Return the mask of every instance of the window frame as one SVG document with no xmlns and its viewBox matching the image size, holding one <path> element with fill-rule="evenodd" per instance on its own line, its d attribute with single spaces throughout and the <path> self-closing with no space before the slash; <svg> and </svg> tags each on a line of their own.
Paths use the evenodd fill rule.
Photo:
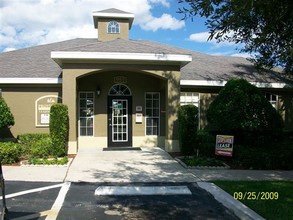
<svg viewBox="0 0 293 220">
<path fill-rule="evenodd" d="M 199 92 L 180 92 L 180 106 L 187 105 L 194 105 L 199 108 L 200 99 L 200 95 Z M 191 97 L 191 101 L 192 102 L 187 102 L 186 99 L 186 97 Z M 193 101 L 193 97 L 197 97 L 197 102 L 195 102 Z M 185 100 L 183 101 L 185 102 L 182 102 L 182 98 L 183 96 Z M 190 95 L 191 93 L 191 96 Z"/>
<path fill-rule="evenodd" d="M 95 129 L 95 122 L 94 118 L 95 106 L 95 92 L 93 91 L 79 91 L 78 106 L 78 136 L 81 137 L 94 137 Z M 83 117 L 81 117 L 81 100 L 83 99 L 87 100 L 87 94 L 88 94 L 91 93 L 92 95 L 92 102 L 93 107 L 92 112 L 92 116 L 88 117 L 87 116 Z M 88 135 L 87 136 L 88 132 L 87 129 L 91 127 L 87 126 L 88 125 L 82 126 L 81 125 L 81 119 L 88 119 L 91 118 L 92 120 L 92 131 L 92 135 Z M 86 134 L 86 135 L 81 135 L 81 128 L 85 128 Z M 86 96 L 85 98 L 81 98 L 81 94 L 84 93 L 86 94 Z M 85 107 L 86 109 L 87 107 L 87 103 Z"/>
<path fill-rule="evenodd" d="M 119 34 L 120 32 L 120 25 L 117 21 L 113 20 L 109 22 L 108 21 L 107 28 L 107 33 L 110 34 Z"/>
<path fill-rule="evenodd" d="M 160 136 L 160 109 L 161 105 L 160 100 L 160 92 L 145 92 L 145 136 Z M 147 127 L 150 127 L 148 126 L 147 125 L 147 119 L 156 119 L 158 120 L 157 129 L 157 134 L 153 134 L 153 127 L 155 126 L 151 126 L 152 128 L 152 134 L 147 134 Z M 156 108 L 158 111 L 158 116 L 148 116 L 147 114 L 147 110 L 150 109 L 151 109 L 152 113 L 154 111 L 154 107 L 153 102 L 154 100 L 158 100 L 158 108 Z M 152 100 L 151 98 L 152 104 L 151 108 L 148 108 L 147 105 L 147 101 L 151 99 L 147 99 L 147 95 L 149 94 L 152 94 Z M 153 95 L 156 94 L 158 94 L 158 99 L 153 99 Z"/>
<path fill-rule="evenodd" d="M 278 95 L 268 92 L 265 92 L 265 97 L 276 110 L 278 110 Z M 274 101 L 272 97 L 275 96 L 276 98 Z"/>
</svg>

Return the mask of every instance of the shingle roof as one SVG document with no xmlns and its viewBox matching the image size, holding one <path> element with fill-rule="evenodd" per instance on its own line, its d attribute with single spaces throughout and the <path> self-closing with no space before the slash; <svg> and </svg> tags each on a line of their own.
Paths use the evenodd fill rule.
<svg viewBox="0 0 293 220">
<path fill-rule="evenodd" d="M 95 39 L 79 39 L 81 38 L 55 43 L 27 48 L 0 54 L 0 78 L 24 77 L 52 78 L 61 77 L 62 70 L 51 58 L 51 51 L 66 51 L 97 52 L 115 52 L 138 53 L 190 54 L 192 54 L 193 60 L 181 69 L 181 80 L 227 80 L 234 77 L 241 77 L 253 82 L 287 82 L 285 78 L 278 74 L 271 72 L 258 73 L 250 62 L 243 58 L 235 57 L 213 56 L 176 47 L 160 43 L 143 40 L 126 40 L 118 39 L 110 41 L 102 42 Z"/>
<path fill-rule="evenodd" d="M 99 11 L 94 11 L 94 13 L 113 13 L 128 14 L 133 14 L 128 12 L 127 12 L 114 8 L 109 8 L 111 9 L 107 9 Z"/>
</svg>

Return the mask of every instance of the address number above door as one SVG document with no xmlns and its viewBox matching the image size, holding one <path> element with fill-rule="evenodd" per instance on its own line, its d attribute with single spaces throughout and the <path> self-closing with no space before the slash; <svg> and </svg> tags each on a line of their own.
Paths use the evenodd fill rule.
<svg viewBox="0 0 293 220">
<path fill-rule="evenodd" d="M 113 82 L 116 83 L 127 83 L 127 77 L 123 76 L 116 76 L 113 78 Z"/>
</svg>

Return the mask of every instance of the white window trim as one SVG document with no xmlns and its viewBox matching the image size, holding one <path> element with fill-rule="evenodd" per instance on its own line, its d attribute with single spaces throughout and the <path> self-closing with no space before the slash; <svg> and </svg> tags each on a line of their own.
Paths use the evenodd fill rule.
<svg viewBox="0 0 293 220">
<path fill-rule="evenodd" d="M 145 102 L 145 112 L 144 110 L 145 116 L 145 136 L 150 137 L 156 137 L 160 136 L 160 113 L 161 105 L 160 107 L 161 103 L 160 92 L 145 92 L 145 98 L 144 96 Z M 149 117 L 147 117 L 146 112 L 146 94 L 159 94 L 159 116 L 154 118 L 158 118 L 158 134 L 156 135 L 147 135 L 147 118 L 151 118 Z"/>
<path fill-rule="evenodd" d="M 117 21 L 113 20 L 109 22 L 108 21 L 107 28 L 107 33 L 110 34 L 119 34 L 120 32 L 120 25 Z M 118 32 L 109 32 L 109 28 L 110 24 L 111 23 L 114 22 L 118 25 Z"/>
<path fill-rule="evenodd" d="M 85 135 L 81 136 L 80 133 L 80 94 L 83 93 L 93 93 L 93 110 L 95 113 L 95 92 L 93 91 L 79 91 L 78 98 L 78 137 L 94 137 L 95 135 L 95 115 L 94 113 L 92 117 L 93 119 L 93 134 L 91 136 Z"/>
</svg>

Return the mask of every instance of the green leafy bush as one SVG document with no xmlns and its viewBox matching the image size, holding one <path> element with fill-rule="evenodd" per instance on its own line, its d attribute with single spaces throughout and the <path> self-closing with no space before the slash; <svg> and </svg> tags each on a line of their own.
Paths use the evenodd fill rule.
<svg viewBox="0 0 293 220">
<path fill-rule="evenodd" d="M 29 155 L 31 153 L 31 149 L 35 146 L 37 142 L 42 141 L 40 140 L 50 138 L 50 135 L 46 133 L 26 133 L 28 134 L 23 134 L 18 136 L 18 141 L 23 147 L 24 151 L 24 155 Z"/>
<path fill-rule="evenodd" d="M 56 157 L 62 156 L 66 155 L 67 151 L 68 128 L 68 121 L 69 123 L 68 116 L 68 108 L 66 105 L 60 104 L 59 103 L 51 106 L 50 113 L 50 125 L 49 123 L 50 131 L 50 136 L 52 140 L 53 151 L 53 155 Z"/>
<path fill-rule="evenodd" d="M 51 155 L 52 155 L 52 142 L 50 137 L 44 137 L 36 141 L 30 148 L 29 155 L 32 159 L 32 157 L 36 157 L 45 158 Z"/>
<path fill-rule="evenodd" d="M 22 154 L 22 149 L 21 145 L 17 144 L 18 143 L 8 142 L 0 142 L 0 159 L 2 164 L 9 164 L 19 162 Z"/>
<path fill-rule="evenodd" d="M 181 152 L 185 155 L 190 155 L 194 153 L 194 150 L 196 146 L 196 137 L 198 126 L 198 109 L 196 106 L 192 105 L 185 105 L 180 107 L 178 112 L 179 128 L 179 144 L 180 142 Z"/>
<path fill-rule="evenodd" d="M 278 113 L 259 90 L 244 79 L 230 79 L 211 104 L 207 112 L 207 118 L 209 123 L 208 128 L 213 134 L 218 134 L 220 133 L 235 136 L 235 141 L 242 144 L 252 143 L 256 145 L 261 145 L 267 141 L 267 143 L 277 138 L 282 133 L 283 122 L 280 115 Z"/>
<path fill-rule="evenodd" d="M 199 155 L 209 157 L 214 157 L 215 155 L 215 147 L 216 137 L 208 133 L 207 131 L 203 130 L 199 130 L 197 133 L 197 148 L 199 151 Z"/>
<path fill-rule="evenodd" d="M 56 158 L 53 159 L 49 159 L 45 158 L 41 159 L 37 157 L 32 158 L 29 160 L 29 164 L 40 165 L 62 165 L 67 164 L 69 160 L 67 156 L 64 157 L 60 159 Z"/>
<path fill-rule="evenodd" d="M 0 128 L 5 128 L 11 126 L 13 126 L 15 122 L 14 121 L 14 117 L 5 101 L 1 96 L 0 98 Z"/>
<path fill-rule="evenodd" d="M 289 170 L 293 170 L 292 156 L 293 158 L 293 151 L 292 144 L 280 144 L 277 146 L 267 145 L 264 147 L 254 147 L 242 145 L 235 145 L 233 151 L 233 158 L 221 158 L 227 162 L 230 161 L 234 166 L 238 168 L 251 169 L 275 170 L 276 169 Z"/>
</svg>

